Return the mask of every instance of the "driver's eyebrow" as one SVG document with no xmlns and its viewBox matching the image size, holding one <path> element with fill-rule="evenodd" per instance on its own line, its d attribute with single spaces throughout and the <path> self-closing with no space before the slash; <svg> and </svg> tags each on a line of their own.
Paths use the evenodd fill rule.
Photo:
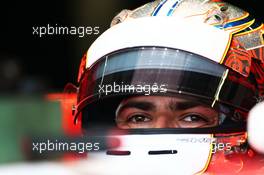
<svg viewBox="0 0 264 175">
<path fill-rule="evenodd" d="M 199 106 L 202 106 L 205 107 L 201 104 L 196 102 L 190 101 L 179 101 L 181 102 L 177 101 L 171 100 L 168 105 L 168 108 L 173 111 L 184 110 L 185 110 Z"/>
<path fill-rule="evenodd" d="M 151 102 L 145 101 L 132 101 L 128 102 L 126 104 L 122 105 L 117 109 L 117 113 L 119 113 L 126 109 L 131 108 L 135 108 L 146 111 L 154 111 L 156 110 L 156 106 Z"/>
</svg>

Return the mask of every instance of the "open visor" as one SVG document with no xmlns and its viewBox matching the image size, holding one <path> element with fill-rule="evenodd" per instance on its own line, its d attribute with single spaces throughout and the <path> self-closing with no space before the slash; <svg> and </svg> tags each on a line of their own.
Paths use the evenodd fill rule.
<svg viewBox="0 0 264 175">
<path fill-rule="evenodd" d="M 135 95 L 149 95 L 164 96 L 185 95 L 209 101 L 211 107 L 216 103 L 222 103 L 247 111 L 255 104 L 254 95 L 254 91 L 242 84 L 230 80 L 227 68 L 202 56 L 181 50 L 167 48 L 151 47 L 138 47 L 136 48 L 124 49 L 105 56 L 99 60 L 87 70 L 81 80 L 79 92 L 79 100 L 78 110 L 82 110 L 85 106 L 94 102 L 102 101 L 102 99 L 113 97 L 121 97 Z"/>
</svg>

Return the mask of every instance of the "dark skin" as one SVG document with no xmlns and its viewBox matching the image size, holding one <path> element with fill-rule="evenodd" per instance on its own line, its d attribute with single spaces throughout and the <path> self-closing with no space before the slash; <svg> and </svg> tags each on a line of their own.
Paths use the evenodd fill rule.
<svg viewBox="0 0 264 175">
<path fill-rule="evenodd" d="M 218 112 L 211 108 L 200 104 L 196 102 L 190 101 L 175 97 L 148 96 L 140 96 L 138 97 L 133 97 L 123 100 L 120 105 L 116 113 L 116 122 L 118 127 L 122 129 L 137 128 L 195 128 L 210 127 L 217 126 L 219 120 L 218 117 Z"/>
</svg>

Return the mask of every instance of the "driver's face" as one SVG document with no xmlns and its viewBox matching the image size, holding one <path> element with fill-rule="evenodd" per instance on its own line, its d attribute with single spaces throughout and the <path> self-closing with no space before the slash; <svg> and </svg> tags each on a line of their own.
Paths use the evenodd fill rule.
<svg viewBox="0 0 264 175">
<path fill-rule="evenodd" d="M 140 96 L 138 97 L 132 97 L 122 101 L 116 113 L 116 122 L 118 127 L 123 129 L 134 128 L 191 128 L 210 127 L 218 125 L 218 113 L 213 109 L 209 107 L 204 106 L 199 103 L 185 100 L 180 98 L 174 97 L 148 96 Z"/>
</svg>

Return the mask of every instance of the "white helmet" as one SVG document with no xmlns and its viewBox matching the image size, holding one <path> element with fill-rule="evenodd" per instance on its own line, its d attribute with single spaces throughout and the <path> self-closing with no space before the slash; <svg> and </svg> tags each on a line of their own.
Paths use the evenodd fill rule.
<svg viewBox="0 0 264 175">
<path fill-rule="evenodd" d="M 115 115 L 120 103 L 123 99 L 133 96 L 164 96 L 184 98 L 190 101 L 195 101 L 211 108 L 218 112 L 219 121 L 217 127 L 197 128 L 171 128 L 159 129 L 151 128 L 127 130 L 126 134 L 119 134 L 109 137 L 117 137 L 121 139 L 122 146 L 114 150 L 109 150 L 98 155 L 94 155 L 95 159 L 99 157 L 103 165 L 108 168 L 105 174 L 118 174 L 121 170 L 127 170 L 132 165 L 137 167 L 129 171 L 134 174 L 140 169 L 143 174 L 174 174 L 176 170 L 182 174 L 194 174 L 206 172 L 224 173 L 229 172 L 246 171 L 247 167 L 242 168 L 240 163 L 252 155 L 252 151 L 247 147 L 245 126 L 248 113 L 253 106 L 262 98 L 264 93 L 263 38 L 263 25 L 258 23 L 246 12 L 234 6 L 220 1 L 200 0 L 157 0 L 132 11 L 126 10 L 121 12 L 111 23 L 112 27 L 100 36 L 91 46 L 83 58 L 80 68 L 78 80 L 79 84 L 78 95 L 78 102 L 75 113 L 75 122 L 81 122 L 82 128 L 87 131 L 94 123 L 115 127 Z M 239 158 L 233 162 L 228 159 L 229 155 Z M 110 169 L 118 163 L 119 167 Z"/>
</svg>

